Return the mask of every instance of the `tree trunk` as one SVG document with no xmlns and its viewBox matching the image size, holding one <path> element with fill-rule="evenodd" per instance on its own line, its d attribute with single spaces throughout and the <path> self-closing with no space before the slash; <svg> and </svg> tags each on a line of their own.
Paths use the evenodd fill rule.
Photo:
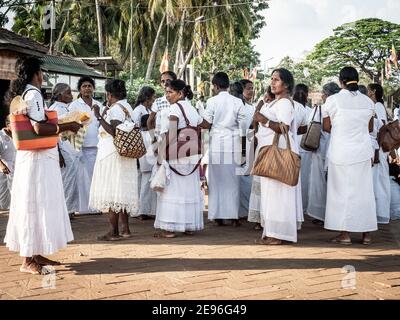
<svg viewBox="0 0 400 320">
<path fill-rule="evenodd" d="M 178 74 L 178 78 L 181 78 L 185 71 L 186 67 L 190 60 L 193 54 L 194 49 L 195 45 L 195 42 L 193 42 L 188 54 L 183 64 L 181 69 L 180 69 Z"/>
<path fill-rule="evenodd" d="M 69 11 L 67 11 L 67 13 L 66 18 L 65 18 L 61 29 L 57 39 L 55 43 L 54 48 L 56 52 L 56 54 L 59 50 L 59 45 L 62 38 L 62 36 L 68 20 L 69 20 Z"/>
<path fill-rule="evenodd" d="M 166 17 L 166 13 L 164 13 L 163 17 L 160 23 L 152 49 L 149 61 L 148 67 L 146 73 L 145 80 L 149 80 L 151 76 L 152 71 L 155 63 L 156 55 L 160 40 L 161 32 L 162 28 L 163 28 Z"/>
<path fill-rule="evenodd" d="M 102 57 L 104 56 L 103 37 L 102 27 L 101 12 L 99 4 L 99 0 L 95 0 L 96 12 L 98 29 L 98 33 L 99 51 L 99 56 Z"/>
<path fill-rule="evenodd" d="M 181 21 L 181 23 L 178 34 L 178 41 L 177 45 L 175 61 L 174 68 L 174 72 L 177 73 L 178 73 L 179 69 L 179 62 L 180 54 L 182 46 L 183 36 L 184 26 L 184 22 L 186 11 L 185 9 L 182 14 Z"/>
</svg>

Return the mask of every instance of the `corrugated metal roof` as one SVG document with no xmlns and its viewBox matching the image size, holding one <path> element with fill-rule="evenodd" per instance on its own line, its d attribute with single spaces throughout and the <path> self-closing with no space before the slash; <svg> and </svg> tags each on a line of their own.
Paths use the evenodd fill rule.
<svg viewBox="0 0 400 320">
<path fill-rule="evenodd" d="M 90 67 L 85 64 L 82 60 L 71 58 L 72 57 L 60 56 L 46 55 L 40 58 L 43 62 L 43 69 L 47 71 L 59 73 L 77 75 L 81 76 L 85 75 L 100 78 L 105 78 L 101 73 Z"/>
</svg>

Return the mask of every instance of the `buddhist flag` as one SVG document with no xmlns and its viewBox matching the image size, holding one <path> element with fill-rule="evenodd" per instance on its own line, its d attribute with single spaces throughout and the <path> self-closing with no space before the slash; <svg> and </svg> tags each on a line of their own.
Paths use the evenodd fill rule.
<svg viewBox="0 0 400 320">
<path fill-rule="evenodd" d="M 168 54 L 168 48 L 166 48 L 160 65 L 160 70 L 159 68 L 160 73 L 162 73 L 169 70 L 169 58 L 170 58 Z"/>
<path fill-rule="evenodd" d="M 393 42 L 392 46 L 390 59 L 394 64 L 397 71 L 398 69 L 398 59 L 396 51 L 394 44 Z"/>
</svg>

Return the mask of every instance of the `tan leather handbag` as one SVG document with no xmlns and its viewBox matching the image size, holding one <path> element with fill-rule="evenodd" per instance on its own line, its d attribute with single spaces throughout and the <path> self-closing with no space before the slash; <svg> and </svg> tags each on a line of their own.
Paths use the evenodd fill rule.
<svg viewBox="0 0 400 320">
<path fill-rule="evenodd" d="M 390 122 L 382 127 L 379 131 L 378 136 L 378 140 L 379 144 L 384 152 L 389 152 L 400 147 L 400 125 L 399 120 L 395 120 L 395 121 Z"/>
<path fill-rule="evenodd" d="M 300 166 L 301 160 L 299 155 L 292 151 L 287 129 L 282 123 L 280 123 L 281 133 L 282 131 L 286 141 L 286 148 L 284 149 L 279 148 L 278 145 L 280 134 L 275 133 L 273 144 L 261 148 L 255 161 L 251 174 L 257 176 L 266 177 L 277 180 L 290 186 L 295 186 L 298 184 L 300 171 Z"/>
<path fill-rule="evenodd" d="M 308 126 L 307 132 L 302 137 L 301 144 L 301 148 L 308 151 L 315 151 L 319 149 L 320 143 L 322 124 L 322 117 L 321 106 L 319 106 L 315 108 L 315 109 L 313 117 L 309 125 Z M 319 109 L 320 118 L 320 121 L 314 121 L 315 116 L 318 109 Z"/>
</svg>

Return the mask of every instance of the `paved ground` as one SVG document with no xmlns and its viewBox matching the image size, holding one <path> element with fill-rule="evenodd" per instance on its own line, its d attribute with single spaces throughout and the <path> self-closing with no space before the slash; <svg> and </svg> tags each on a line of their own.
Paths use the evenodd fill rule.
<svg viewBox="0 0 400 320">
<path fill-rule="evenodd" d="M 23 274 L 18 271 L 21 259 L 16 253 L 10 253 L 1 243 L 0 248 L 0 299 L 400 299 L 400 221 L 393 222 L 374 234 L 374 244 L 368 247 L 357 244 L 345 247 L 326 243 L 334 234 L 312 224 L 308 219 L 299 235 L 299 243 L 275 247 L 269 247 L 253 243 L 260 237 L 260 233 L 253 230 L 252 224 L 246 223 L 239 228 L 227 227 L 218 227 L 208 221 L 205 230 L 194 236 L 180 236 L 174 239 L 157 239 L 153 237 L 153 221 L 140 221 L 133 218 L 131 222 L 134 235 L 132 239 L 111 243 L 96 242 L 96 237 L 107 229 L 106 216 L 80 216 L 72 224 L 76 240 L 66 248 L 53 257 L 62 261 L 64 265 L 56 268 L 57 274 L 45 277 Z M 3 241 L 8 217 L 7 213 L 0 213 L 0 237 Z"/>
</svg>

